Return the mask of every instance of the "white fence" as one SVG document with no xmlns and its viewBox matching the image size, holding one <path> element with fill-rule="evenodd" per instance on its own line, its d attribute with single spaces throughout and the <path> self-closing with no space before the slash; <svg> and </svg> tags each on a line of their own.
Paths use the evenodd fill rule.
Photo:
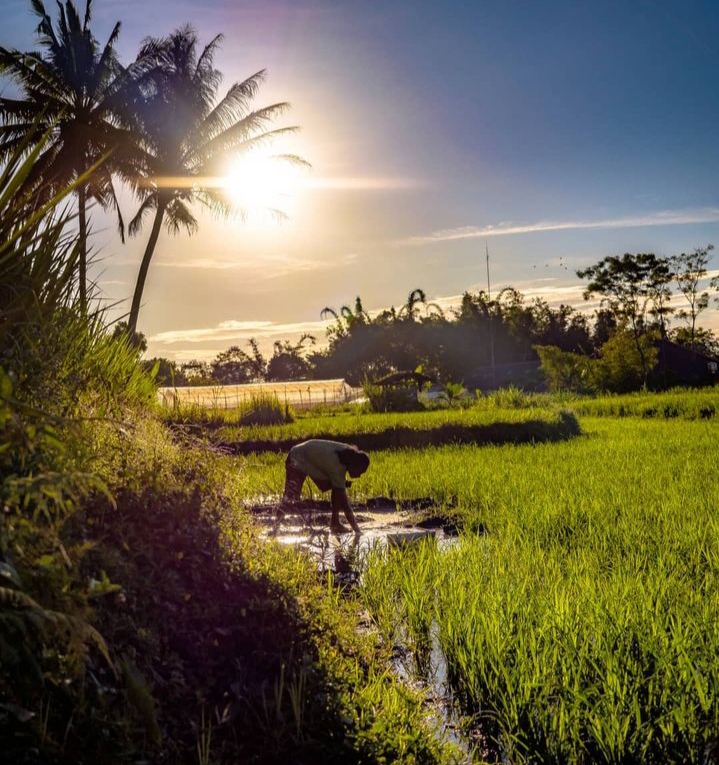
<svg viewBox="0 0 719 765">
<path fill-rule="evenodd" d="M 169 406 L 184 404 L 193 404 L 208 408 L 230 409 L 239 407 L 254 396 L 275 396 L 280 402 L 289 404 L 296 408 L 310 408 L 315 406 L 338 404 L 355 401 L 363 397 L 362 389 L 351 387 L 342 379 L 316 381 L 315 380 L 235 385 L 168 387 L 158 389 L 158 396 L 162 404 Z"/>
</svg>

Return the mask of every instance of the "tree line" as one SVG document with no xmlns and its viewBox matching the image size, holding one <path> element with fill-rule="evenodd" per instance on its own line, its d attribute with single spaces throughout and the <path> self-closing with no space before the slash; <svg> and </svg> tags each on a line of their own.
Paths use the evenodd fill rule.
<svg viewBox="0 0 719 765">
<path fill-rule="evenodd" d="M 414 370 L 420 365 L 424 372 L 444 381 L 466 381 L 481 368 L 541 361 L 547 378 L 557 380 L 556 367 L 569 365 L 579 374 L 587 369 L 585 361 L 596 360 L 592 381 L 572 382 L 568 386 L 627 391 L 646 382 L 656 360 L 656 342 L 662 338 L 712 357 L 719 357 L 719 341 L 713 332 L 701 326 L 700 316 L 718 302 L 711 294 L 719 289 L 719 277 L 711 277 L 712 244 L 670 258 L 648 253 L 609 256 L 576 274 L 587 281 L 584 299 L 599 298 L 599 306 L 591 315 L 567 304 L 554 308 L 541 298 L 527 299 L 520 291 L 508 286 L 492 297 L 487 291 L 465 292 L 458 306 L 447 311 L 429 300 L 422 289 L 411 290 L 404 304 L 370 315 L 359 296 L 353 305 L 322 309 L 321 316 L 333 319 L 327 331 L 328 347 L 317 350 L 314 338 L 306 335 L 297 343 L 275 342 L 273 355 L 266 360 L 254 339 L 249 341 L 247 351 L 235 345 L 208 362 L 193 361 L 178 366 L 162 359 L 161 378 L 165 384 L 223 384 L 300 379 L 345 378 L 350 384 L 359 385 L 399 370 Z M 672 305 L 672 298 L 683 301 L 681 309 Z"/>
</svg>

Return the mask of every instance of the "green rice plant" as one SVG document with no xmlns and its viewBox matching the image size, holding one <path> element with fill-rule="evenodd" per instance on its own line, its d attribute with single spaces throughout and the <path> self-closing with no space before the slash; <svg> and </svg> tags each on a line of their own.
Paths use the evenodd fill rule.
<svg viewBox="0 0 719 765">
<path fill-rule="evenodd" d="M 511 385 L 505 388 L 501 388 L 489 394 L 485 397 L 485 401 L 489 403 L 496 408 L 501 409 L 518 409 L 530 407 L 535 400 L 534 396 L 515 386 Z"/>
<path fill-rule="evenodd" d="M 577 414 L 591 416 L 660 418 L 665 419 L 679 418 L 684 419 L 713 419 L 719 409 L 719 386 L 699 389 L 674 389 L 658 393 L 646 392 L 618 395 L 609 395 L 596 398 L 579 399 L 570 406 Z"/>
<path fill-rule="evenodd" d="M 393 556 L 373 556 L 363 580 L 363 599 L 370 611 L 391 626 L 392 636 L 422 653 L 421 641 L 411 641 L 432 620 L 446 665 L 446 674 L 463 712 L 473 718 L 487 749 L 511 762 L 703 762 L 719 737 L 719 669 L 715 660 L 719 630 L 719 477 L 707 468 L 714 458 L 717 427 L 712 420 L 603 419 L 585 420 L 586 438 L 555 444 L 482 448 L 458 447 L 374 454 L 364 490 L 397 496 L 456 493 L 456 511 L 465 518 L 465 528 L 481 523 L 488 535 L 463 537 L 453 549 L 432 551 L 431 566 L 401 569 Z"/>
</svg>

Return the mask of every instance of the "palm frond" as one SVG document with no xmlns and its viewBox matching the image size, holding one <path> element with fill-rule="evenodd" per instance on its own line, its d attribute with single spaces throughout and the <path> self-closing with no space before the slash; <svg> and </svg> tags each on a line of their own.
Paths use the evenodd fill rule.
<svg viewBox="0 0 719 765">
<path fill-rule="evenodd" d="M 158 199 L 156 194 L 149 194 L 142 202 L 138 210 L 138 211 L 130 222 L 128 228 L 128 232 L 130 236 L 134 236 L 139 232 L 145 214 L 149 211 L 157 208 L 157 203 Z"/>
<path fill-rule="evenodd" d="M 254 98 L 265 75 L 265 70 L 261 70 L 242 82 L 234 83 L 224 97 L 207 116 L 201 124 L 201 132 L 204 141 L 210 140 L 234 125 L 237 121 L 247 115 L 250 101 Z"/>
<path fill-rule="evenodd" d="M 118 39 L 121 27 L 121 22 L 117 21 L 101 53 L 97 63 L 94 69 L 94 86 L 93 90 L 97 91 L 100 87 L 103 80 L 111 69 L 116 68 L 117 64 L 116 54 L 114 46 Z"/>
<path fill-rule="evenodd" d="M 213 57 L 220 44 L 223 39 L 224 35 L 220 33 L 217 35 L 207 44 L 198 58 L 193 76 L 193 82 L 196 84 L 207 79 L 208 75 L 212 75 L 215 71 L 213 68 Z"/>
<path fill-rule="evenodd" d="M 180 199 L 174 198 L 167 206 L 166 211 L 165 224 L 168 231 L 173 234 L 178 234 L 183 229 L 191 235 L 197 231 L 198 223 L 196 219 L 192 214 L 188 206 Z"/>
<path fill-rule="evenodd" d="M 65 95 L 61 82 L 56 74 L 38 54 L 26 53 L 0 47 L 0 73 L 9 77 L 16 82 L 27 92 L 33 96 L 41 94 L 48 96 L 53 96 L 56 100 L 61 101 Z"/>
<path fill-rule="evenodd" d="M 222 189 L 207 187 L 201 187 L 196 190 L 194 194 L 194 198 L 211 212 L 218 217 L 223 217 L 236 216 L 242 220 L 246 219 L 247 215 L 245 210 L 234 205 L 223 191 Z"/>
<path fill-rule="evenodd" d="M 308 161 L 296 154 L 282 153 L 284 154 L 279 154 L 271 155 L 271 159 L 283 162 L 286 162 L 294 166 L 311 170 L 312 166 Z"/>
<path fill-rule="evenodd" d="M 92 17 L 92 0 L 86 0 L 86 5 L 84 21 L 83 28 L 84 31 L 87 31 Z"/>
<path fill-rule="evenodd" d="M 235 154 L 243 154 L 260 145 L 270 143 L 280 136 L 294 133 L 300 130 L 299 126 L 290 126 L 259 132 L 273 117 L 264 115 L 255 121 L 253 113 L 236 125 L 224 131 L 218 136 L 197 148 L 188 155 L 187 161 L 202 167 L 206 163 L 218 155 Z"/>
</svg>

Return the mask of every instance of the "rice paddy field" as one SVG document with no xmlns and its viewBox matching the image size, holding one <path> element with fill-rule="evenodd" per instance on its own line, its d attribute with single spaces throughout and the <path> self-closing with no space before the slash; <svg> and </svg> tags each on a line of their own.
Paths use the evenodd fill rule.
<svg viewBox="0 0 719 765">
<path fill-rule="evenodd" d="M 432 496 L 443 511 L 458 519 L 463 530 L 454 546 L 443 548 L 429 540 L 402 550 L 377 549 L 368 553 L 359 587 L 349 596 L 358 598 L 384 644 L 409 652 L 420 679 L 440 663 L 466 738 L 467 749 L 475 760 L 520 763 L 718 763 L 719 759 L 719 422 L 715 416 L 719 393 L 710 391 L 559 402 L 574 412 L 579 429 L 556 439 L 540 439 L 527 443 L 447 443 L 419 448 L 386 448 L 371 452 L 371 468 L 350 490 L 355 498 L 381 495 L 401 499 Z M 465 410 L 413 415 L 337 415 L 259 431 L 252 438 L 306 438 L 317 432 L 351 442 L 354 434 L 399 427 L 430 430 L 455 421 L 496 427 L 529 420 L 556 423 L 563 414 L 551 400 L 541 397 L 505 407 L 484 404 Z M 282 484 L 284 455 L 269 451 L 238 457 L 247 496 L 277 492 Z"/>
</svg>

